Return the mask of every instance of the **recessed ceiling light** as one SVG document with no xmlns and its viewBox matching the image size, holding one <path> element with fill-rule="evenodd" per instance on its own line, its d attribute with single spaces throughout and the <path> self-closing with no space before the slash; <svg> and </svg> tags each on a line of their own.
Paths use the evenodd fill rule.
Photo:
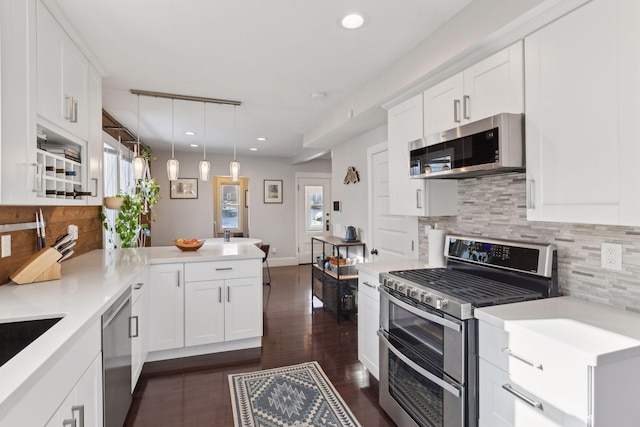
<svg viewBox="0 0 640 427">
<path fill-rule="evenodd" d="M 314 99 L 322 99 L 326 97 L 326 92 L 322 91 L 315 91 L 311 93 L 311 98 Z"/>
<path fill-rule="evenodd" d="M 258 148 L 250 148 L 250 151 L 258 151 Z"/>
<path fill-rule="evenodd" d="M 364 18 L 362 14 L 358 13 L 350 13 L 342 18 L 341 23 L 342 26 L 347 29 L 356 29 L 361 27 L 364 23 Z"/>
<path fill-rule="evenodd" d="M 192 147 L 196 148 L 200 145 L 196 144 L 190 144 L 190 147 Z"/>
<path fill-rule="evenodd" d="M 191 131 L 187 131 L 186 130 L 185 135 L 194 136 L 196 135 L 196 132 Z"/>
<path fill-rule="evenodd" d="M 267 138 L 265 137 L 258 137 L 257 140 L 260 141 L 267 141 Z"/>
</svg>

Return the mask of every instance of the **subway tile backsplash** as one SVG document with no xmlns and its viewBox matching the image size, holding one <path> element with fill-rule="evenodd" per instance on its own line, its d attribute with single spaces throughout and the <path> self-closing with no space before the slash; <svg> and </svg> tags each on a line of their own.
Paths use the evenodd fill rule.
<svg viewBox="0 0 640 427">
<path fill-rule="evenodd" d="M 428 259 L 428 240 L 423 226 L 438 223 L 438 227 L 453 233 L 517 240 L 556 244 L 558 248 L 558 267 L 560 294 L 570 295 L 640 313 L 640 228 L 598 225 L 542 222 L 530 222 L 526 220 L 525 195 L 525 173 L 512 173 L 507 174 L 468 179 L 459 181 L 459 214 L 455 217 L 420 218 L 420 259 Z M 602 242 L 623 244 L 622 271 L 607 270 L 601 267 L 600 246 Z"/>
</svg>

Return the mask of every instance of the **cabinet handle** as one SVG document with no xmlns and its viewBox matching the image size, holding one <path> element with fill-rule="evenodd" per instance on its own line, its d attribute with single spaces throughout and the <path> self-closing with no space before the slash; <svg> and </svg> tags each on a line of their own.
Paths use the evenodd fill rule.
<svg viewBox="0 0 640 427">
<path fill-rule="evenodd" d="M 511 357 L 539 370 L 543 370 L 543 368 L 542 364 L 539 364 L 531 361 L 527 359 L 512 352 L 510 348 L 504 348 L 502 351 Z"/>
<path fill-rule="evenodd" d="M 227 267 L 225 268 L 217 268 L 214 270 L 219 271 L 227 271 L 232 270 L 232 267 Z"/>
<path fill-rule="evenodd" d="M 176 271 L 177 275 L 177 287 L 180 287 L 181 285 L 180 275 L 180 271 L 178 271 L 180 270 Z"/>
<path fill-rule="evenodd" d="M 466 119 L 470 119 L 469 108 L 470 100 L 470 96 L 468 95 L 464 95 L 463 98 L 463 118 Z"/>
<path fill-rule="evenodd" d="M 373 289 L 377 289 L 377 286 L 372 285 L 365 281 L 364 280 L 363 284 Z"/>
<path fill-rule="evenodd" d="M 421 204 L 422 198 L 422 191 L 421 189 L 417 189 L 416 192 L 416 208 L 421 209 L 422 207 L 422 202 Z"/>
<path fill-rule="evenodd" d="M 460 117 L 460 100 L 455 99 L 453 103 L 454 107 L 454 121 L 455 123 L 459 123 L 461 122 Z"/>
<path fill-rule="evenodd" d="M 97 197 L 98 191 L 98 178 L 91 178 L 91 180 L 94 184 L 93 188 L 93 192 L 91 193 L 91 197 Z"/>
<path fill-rule="evenodd" d="M 219 287 L 219 303 L 222 303 L 222 287 Z"/>
<path fill-rule="evenodd" d="M 66 103 L 65 114 L 65 120 L 70 120 L 68 121 L 73 122 L 74 102 L 74 100 L 72 96 L 66 96 L 65 99 Z"/>
<path fill-rule="evenodd" d="M 139 335 L 139 316 L 131 316 L 130 319 L 130 326 L 129 337 L 132 338 L 137 338 Z M 135 330 L 135 334 L 132 334 L 131 331 L 131 320 L 132 320 L 135 319 L 135 326 L 136 324 Z"/>
<path fill-rule="evenodd" d="M 73 101 L 73 105 L 72 118 L 70 121 L 72 123 L 77 123 L 78 119 L 78 101 L 74 99 Z"/>
<path fill-rule="evenodd" d="M 535 192 L 534 194 L 535 186 L 535 180 L 531 179 L 529 181 L 529 190 L 527 194 L 527 208 L 530 209 L 535 209 L 535 204 L 534 200 Z"/>
<path fill-rule="evenodd" d="M 227 302 L 231 302 L 231 298 L 230 297 L 231 293 L 231 289 L 229 287 L 225 288 L 227 289 Z"/>
<path fill-rule="evenodd" d="M 137 290 L 141 289 L 142 288 L 144 283 L 140 282 L 141 283 L 137 283 L 134 285 L 134 289 Z"/>
<path fill-rule="evenodd" d="M 76 406 L 72 406 L 72 413 L 78 411 L 79 413 L 79 417 L 80 421 L 79 423 L 79 427 L 84 427 L 85 423 L 84 406 L 85 405 L 74 405 Z M 75 420 L 75 415 L 74 418 Z"/>
<path fill-rule="evenodd" d="M 511 384 L 502 384 L 502 388 L 519 399 L 523 401 L 529 405 L 542 411 L 544 410 L 542 403 L 538 401 L 534 401 L 534 400 L 526 396 L 520 392 L 512 388 Z"/>
<path fill-rule="evenodd" d="M 74 417 L 73 419 L 69 419 L 63 420 L 63 427 L 69 426 L 74 427 L 76 427 L 76 421 Z"/>
</svg>

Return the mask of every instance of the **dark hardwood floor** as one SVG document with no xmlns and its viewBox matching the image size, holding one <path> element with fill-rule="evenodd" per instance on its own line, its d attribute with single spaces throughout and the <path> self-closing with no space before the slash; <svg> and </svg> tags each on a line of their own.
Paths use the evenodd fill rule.
<svg viewBox="0 0 640 427">
<path fill-rule="evenodd" d="M 271 267 L 272 287 L 263 287 L 265 311 L 263 345 L 261 350 L 251 350 L 204 356 L 146 364 L 133 396 L 133 402 L 124 426 L 233 426 L 233 420 L 227 375 L 231 373 L 248 372 L 301 363 L 314 360 L 318 362 L 356 417 L 364 427 L 382 427 L 395 425 L 379 407 L 377 382 L 357 359 L 357 327 L 355 323 L 343 320 L 339 325 L 333 313 L 324 311 L 317 299 L 313 307 L 311 297 L 311 266 Z"/>
</svg>

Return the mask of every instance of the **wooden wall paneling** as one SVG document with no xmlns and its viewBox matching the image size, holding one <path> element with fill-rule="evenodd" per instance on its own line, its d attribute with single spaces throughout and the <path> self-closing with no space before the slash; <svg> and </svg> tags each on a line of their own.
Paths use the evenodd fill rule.
<svg viewBox="0 0 640 427">
<path fill-rule="evenodd" d="M 37 210 L 42 209 L 46 227 L 47 246 L 51 246 L 59 235 L 66 233 L 68 224 L 74 224 L 78 226 L 78 238 L 73 257 L 93 250 L 102 248 L 102 225 L 99 218 L 100 207 L 94 206 L 48 206 L 44 207 L 30 206 L 0 206 L 0 224 L 10 224 L 35 222 L 35 214 Z M 1 233 L 3 235 L 10 234 L 12 242 L 12 256 L 0 259 L 0 284 L 8 283 L 11 272 L 16 270 L 37 251 L 36 236 L 36 229 L 29 229 L 15 232 Z M 61 274 L 64 274 L 64 266 Z"/>
</svg>

